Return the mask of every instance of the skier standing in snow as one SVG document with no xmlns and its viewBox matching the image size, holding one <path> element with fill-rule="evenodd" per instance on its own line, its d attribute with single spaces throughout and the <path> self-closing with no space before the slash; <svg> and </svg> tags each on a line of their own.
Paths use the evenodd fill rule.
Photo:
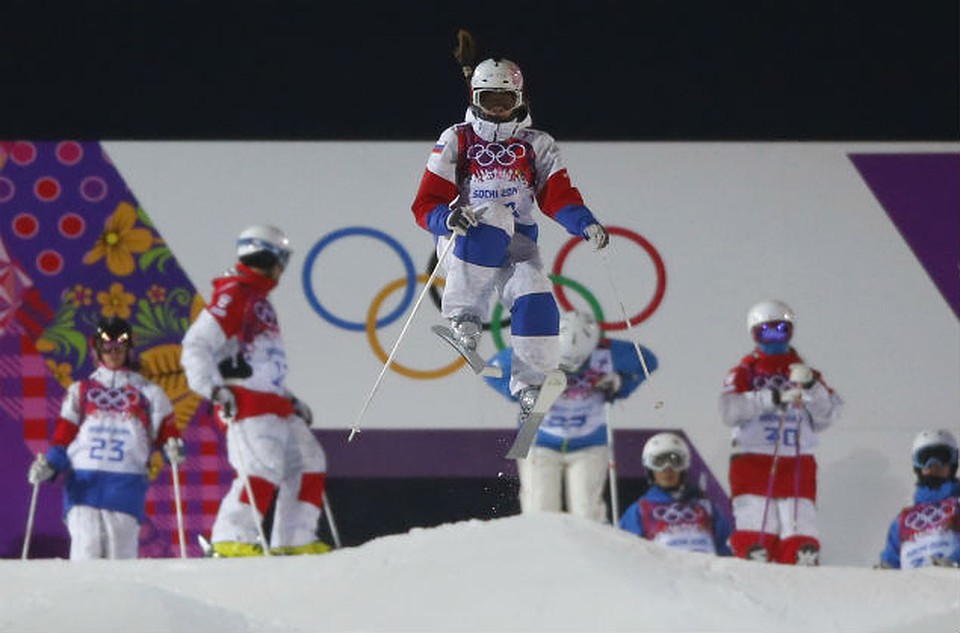
<svg viewBox="0 0 960 633">
<path fill-rule="evenodd" d="M 795 321 L 794 312 L 782 301 L 763 301 L 752 307 L 748 314 L 748 330 L 756 344 L 755 349 L 727 374 L 719 404 L 722 422 L 733 428 L 729 477 L 735 528 L 730 542 L 733 552 L 739 557 L 790 564 L 818 565 L 820 544 L 817 535 L 816 506 L 817 467 L 814 453 L 819 433 L 836 421 L 842 409 L 842 399 L 822 379 L 819 372 L 808 366 L 790 345 Z"/>
<path fill-rule="evenodd" d="M 607 403 L 628 397 L 647 378 L 634 345 L 625 341 L 601 339 L 600 327 L 592 313 L 577 311 L 561 313 L 559 327 L 559 367 L 567 376 L 567 388 L 553 404 L 541 425 L 529 457 L 517 461 L 520 484 L 519 498 L 522 512 L 566 510 L 572 514 L 601 522 L 607 521 L 608 511 L 603 497 L 609 464 L 609 452 L 606 413 Z M 517 400 L 508 387 L 512 349 L 507 347 L 494 356 L 490 364 L 505 369 L 501 378 L 486 377 L 488 384 L 512 400 Z M 649 350 L 642 348 L 647 369 L 652 372 L 657 366 L 656 358 Z"/>
<path fill-rule="evenodd" d="M 960 567 L 960 482 L 957 478 L 958 462 L 958 446 L 956 438 L 948 430 L 924 430 L 915 438 L 912 449 L 913 470 L 916 476 L 916 488 L 913 505 L 902 510 L 889 527 L 886 545 L 880 556 L 879 568 L 912 568 L 929 566 Z"/>
<path fill-rule="evenodd" d="M 692 458 L 689 446 L 679 435 L 667 431 L 650 437 L 643 448 L 642 459 L 649 485 L 647 491 L 623 513 L 619 523 L 621 528 L 644 538 L 675 549 L 729 556 L 731 552 L 727 543 L 730 531 L 726 520 L 693 482 L 686 481 Z"/>
<path fill-rule="evenodd" d="M 270 541 L 270 554 L 314 554 L 328 552 L 329 546 L 316 538 L 323 502 L 326 460 L 322 447 L 310 430 L 312 415 L 309 407 L 286 389 L 287 360 L 276 313 L 267 296 L 277 284 L 292 253 L 284 231 L 272 226 L 253 226 L 242 231 L 237 241 L 237 265 L 214 281 L 212 299 L 185 334 L 181 362 L 191 389 L 213 402 L 218 419 L 226 426 L 228 459 L 238 474 L 221 504 L 211 532 L 214 556 L 247 556 L 264 554 L 256 517 L 264 517 L 276 497 Z M 247 494 L 248 483 L 254 500 Z"/>
<path fill-rule="evenodd" d="M 88 378 L 72 383 L 67 390 L 48 451 L 37 455 L 29 470 L 28 480 L 34 484 L 50 480 L 61 473 L 65 475 L 64 501 L 65 519 L 70 537 L 70 560 L 138 558 L 140 523 L 144 517 L 150 456 L 154 449 L 162 449 L 169 462 L 179 465 L 184 462 L 184 447 L 175 423 L 173 406 L 162 388 L 138 374 L 133 356 L 133 340 L 131 326 L 118 316 L 100 320 L 90 345 L 98 365 Z"/>
<path fill-rule="evenodd" d="M 511 313 L 513 352 L 509 390 L 519 398 L 522 420 L 532 411 L 547 372 L 555 372 L 558 364 L 557 335 L 560 315 L 537 245 L 538 227 L 533 213 L 536 208 L 570 232 L 590 242 L 597 249 L 605 248 L 610 238 L 571 183 L 555 140 L 547 133 L 532 128 L 529 109 L 524 100 L 524 79 L 518 64 L 504 58 L 489 58 L 472 67 L 472 40 L 457 55 L 469 80 L 469 104 L 464 122 L 443 130 L 429 157 L 412 209 L 418 225 L 435 235 L 438 255 L 450 239 L 456 241 L 448 261 L 443 262 L 446 275 L 442 299 L 442 314 L 451 323 L 450 336 L 462 354 L 475 356 L 484 318 L 490 313 L 494 293 Z"/>
</svg>

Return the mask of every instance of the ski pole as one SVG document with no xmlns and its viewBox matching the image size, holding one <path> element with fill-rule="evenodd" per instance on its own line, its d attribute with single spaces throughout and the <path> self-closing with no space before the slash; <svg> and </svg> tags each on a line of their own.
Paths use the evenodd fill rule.
<svg viewBox="0 0 960 633">
<path fill-rule="evenodd" d="M 352 440 L 361 430 L 360 426 L 362 418 L 378 389 L 388 369 L 392 363 L 400 343 L 425 297 L 434 283 L 443 262 L 455 243 L 455 236 L 451 236 L 439 257 L 437 263 L 434 267 L 411 311 L 387 359 L 380 372 L 378 377 L 359 414 L 348 436 L 348 442 Z"/>
<path fill-rule="evenodd" d="M 322 497 L 325 513 L 330 531 L 336 548 L 340 549 L 342 546 L 338 530 L 334 519 L 332 510 L 327 493 L 324 490 Z"/>
<path fill-rule="evenodd" d="M 250 507 L 262 546 L 263 551 L 265 556 L 271 556 L 270 549 L 263 527 L 263 518 L 260 513 L 256 504 L 256 500 L 249 477 L 244 466 L 244 458 L 243 454 L 245 450 L 243 446 L 245 439 L 241 428 L 232 416 L 228 417 L 222 416 L 228 428 L 235 428 L 237 437 L 237 464 L 235 465 L 238 475 L 241 479 L 248 497 Z"/>
<path fill-rule="evenodd" d="M 800 490 L 800 471 L 801 467 L 800 458 L 800 437 L 802 422 L 802 418 L 798 418 L 795 442 L 794 489 L 793 502 L 792 527 L 793 532 L 796 533 L 798 524 L 798 509 Z M 798 405 L 798 409 L 802 409 L 802 405 Z"/>
<path fill-rule="evenodd" d="M 605 402 L 605 412 L 607 432 L 608 450 L 608 461 L 609 483 L 611 503 L 611 524 L 616 527 L 620 518 L 616 467 L 614 441 L 614 436 L 611 424 L 611 420 L 610 411 L 612 406 L 610 402 Z"/>
<path fill-rule="evenodd" d="M 764 506 L 761 523 L 761 545 L 766 551 L 766 528 L 769 508 L 773 493 L 776 468 L 778 464 L 781 444 L 781 439 L 785 423 L 785 412 L 781 409 L 779 417 L 776 441 L 769 474 Z"/>
<path fill-rule="evenodd" d="M 40 482 L 38 481 L 33 483 L 33 487 L 30 502 L 22 552 L 21 557 L 22 560 L 27 560 L 36 510 L 37 505 Z"/>
<path fill-rule="evenodd" d="M 639 342 L 635 338 L 635 334 L 624 304 L 617 287 L 614 282 L 610 264 L 605 249 L 599 251 L 605 273 L 610 286 L 615 296 L 625 323 L 630 333 L 630 337 L 637 353 L 646 379 L 650 379 L 650 373 Z"/>
<path fill-rule="evenodd" d="M 171 473 L 175 499 L 176 515 L 180 554 L 180 558 L 187 558 L 185 538 L 184 521 L 183 510 L 182 505 L 178 465 L 171 460 Z"/>
</svg>

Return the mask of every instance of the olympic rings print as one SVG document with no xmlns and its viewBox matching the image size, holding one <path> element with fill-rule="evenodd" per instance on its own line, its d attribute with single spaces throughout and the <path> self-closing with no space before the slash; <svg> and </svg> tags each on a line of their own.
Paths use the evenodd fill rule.
<svg viewBox="0 0 960 633">
<path fill-rule="evenodd" d="M 394 238 L 379 230 L 367 227 L 349 227 L 330 233 L 315 244 L 307 254 L 302 274 L 302 284 L 305 295 L 312 308 L 324 319 L 341 328 L 354 331 L 364 331 L 367 327 L 365 322 L 353 322 L 339 318 L 323 307 L 314 293 L 311 281 L 311 274 L 318 256 L 327 247 L 337 240 L 351 236 L 367 236 L 384 242 L 400 256 L 406 273 L 406 289 L 400 304 L 388 315 L 376 323 L 376 327 L 383 327 L 397 320 L 407 309 L 413 301 L 417 276 L 412 259 L 404 247 Z"/>
<path fill-rule="evenodd" d="M 679 503 L 672 503 L 668 504 L 655 506 L 652 513 L 654 519 L 670 525 L 684 524 L 688 524 L 697 522 L 703 514 L 703 510 L 698 506 L 690 506 Z"/>
<path fill-rule="evenodd" d="M 663 299 L 666 288 L 666 270 L 658 251 L 642 236 L 625 228 L 609 226 L 606 228 L 609 234 L 624 237 L 635 242 L 647 253 L 652 260 L 657 273 L 657 282 L 653 296 L 643 310 L 629 319 L 629 326 L 626 321 L 612 322 L 601 322 L 600 326 L 602 331 L 619 331 L 638 324 L 650 317 L 659 306 Z M 585 243 L 583 239 L 575 237 L 567 241 L 558 253 L 552 271 L 553 275 L 560 275 L 563 265 L 570 253 L 577 245 Z M 559 284 L 555 284 L 555 294 L 560 307 L 564 310 L 574 310 L 573 306 L 568 299 L 563 289 Z"/>
<path fill-rule="evenodd" d="M 495 162 L 502 166 L 512 166 L 519 158 L 523 158 L 526 154 L 526 147 L 520 143 L 512 143 L 505 147 L 501 143 L 493 142 L 495 143 L 484 144 L 478 143 L 470 146 L 467 150 L 467 159 L 474 160 L 482 167 L 487 167 Z"/>
<path fill-rule="evenodd" d="M 366 329 L 367 338 L 375 354 L 382 363 L 386 363 L 389 356 L 380 344 L 376 334 L 376 316 L 383 301 L 396 290 L 408 281 L 404 278 L 400 278 L 387 285 L 373 300 L 367 314 Z M 423 379 L 430 379 L 441 378 L 454 372 L 463 366 L 466 362 L 464 358 L 458 357 L 455 361 L 444 367 L 434 370 L 419 370 L 411 369 L 399 363 L 394 359 L 391 364 L 391 369 L 410 378 Z M 429 275 L 422 274 L 417 276 L 417 282 L 422 283 L 429 281 Z M 443 287 L 444 279 L 436 279 L 434 283 Z"/>
<path fill-rule="evenodd" d="M 904 519 L 904 525 L 911 530 L 921 532 L 934 527 L 947 524 L 956 512 L 956 503 L 952 504 L 945 502 L 939 503 L 930 503 L 922 505 L 908 512 Z"/>
<path fill-rule="evenodd" d="M 417 274 L 412 257 L 400 242 L 383 231 L 371 227 L 353 226 L 336 230 L 324 236 L 308 251 L 301 274 L 302 287 L 308 303 L 317 315 L 334 326 L 356 332 L 364 332 L 371 348 L 382 364 L 389 358 L 378 338 L 377 330 L 396 322 L 412 305 L 418 284 L 426 283 L 436 263 L 436 252 L 432 251 L 424 274 Z M 335 314 L 319 300 L 313 286 L 312 275 L 322 252 L 336 242 L 351 237 L 368 237 L 383 243 L 401 259 L 405 275 L 387 284 L 373 299 L 363 321 L 353 321 Z M 586 242 L 583 238 L 571 237 L 560 249 L 554 261 L 550 277 L 559 306 L 562 310 L 575 310 L 564 289 L 568 288 L 581 296 L 595 316 L 603 331 L 618 331 L 628 328 L 627 321 L 607 322 L 600 303 L 594 294 L 581 283 L 561 272 L 572 250 L 578 245 Z M 636 232 L 618 226 L 606 226 L 611 236 L 620 236 L 638 245 L 652 261 L 656 272 L 656 283 L 652 298 L 642 310 L 629 319 L 629 325 L 637 325 L 653 314 L 663 300 L 666 286 L 666 273 L 662 258 L 650 242 Z M 389 369 L 413 379 L 427 380 L 441 378 L 454 373 L 466 363 L 459 357 L 450 364 L 434 369 L 418 369 L 407 367 L 394 360 Z M 497 303 L 490 318 L 490 323 L 484 323 L 484 329 L 489 330 L 497 350 L 505 349 L 503 329 L 510 326 L 510 318 L 503 315 L 504 307 Z M 489 160 L 502 163 L 516 158 L 525 149 L 490 145 L 481 151 L 490 152 Z M 397 307 L 383 317 L 378 318 L 382 304 L 402 287 L 403 295 Z M 443 286 L 444 279 L 438 276 L 429 290 L 435 307 L 440 310 L 441 297 L 438 288 Z"/>
</svg>

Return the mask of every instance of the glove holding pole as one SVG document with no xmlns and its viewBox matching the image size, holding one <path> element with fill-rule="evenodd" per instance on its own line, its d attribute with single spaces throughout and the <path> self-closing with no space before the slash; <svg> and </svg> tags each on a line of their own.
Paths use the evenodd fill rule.
<svg viewBox="0 0 960 633">
<path fill-rule="evenodd" d="M 792 363 L 789 367 L 790 371 L 788 379 L 791 386 L 780 393 L 780 402 L 782 406 L 790 406 L 791 404 L 802 405 L 804 397 L 808 390 L 814 386 L 816 382 L 812 368 L 802 363 Z"/>
<path fill-rule="evenodd" d="M 184 441 L 178 437 L 169 437 L 163 447 L 163 450 L 166 457 L 171 466 L 171 474 L 173 483 L 179 544 L 180 554 L 181 558 L 187 558 L 181 491 L 179 475 L 179 467 L 186 460 Z"/>
<path fill-rule="evenodd" d="M 606 247 L 609 243 L 609 235 L 606 229 L 599 223 L 595 223 L 586 227 L 584 231 L 584 237 L 591 245 L 596 250 L 600 250 Z"/>
<path fill-rule="evenodd" d="M 228 387 L 222 385 L 214 388 L 210 399 L 213 404 L 218 407 L 222 418 L 231 420 L 236 416 L 237 410 L 236 398 L 233 393 Z"/>
<path fill-rule="evenodd" d="M 35 517 L 40 483 L 50 480 L 56 475 L 56 471 L 46 458 L 42 453 L 36 456 L 28 471 L 28 480 L 32 485 L 32 490 L 27 522 L 21 556 L 21 560 L 26 560 L 28 556 L 34 521 Z"/>
<path fill-rule="evenodd" d="M 452 209 L 446 219 L 445 226 L 458 236 L 465 236 L 470 228 L 478 226 L 479 222 L 479 217 L 482 213 L 483 209 L 476 209 L 467 205 L 462 206 L 457 206 Z"/>
<path fill-rule="evenodd" d="M 34 461 L 31 465 L 28 472 L 28 481 L 32 484 L 37 484 L 42 483 L 51 479 L 56 475 L 56 471 L 46 458 L 43 453 L 37 455 Z"/>
</svg>

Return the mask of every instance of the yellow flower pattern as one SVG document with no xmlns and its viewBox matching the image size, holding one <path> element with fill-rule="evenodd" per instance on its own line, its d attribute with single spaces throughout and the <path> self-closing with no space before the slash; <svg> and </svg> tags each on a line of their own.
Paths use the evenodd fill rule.
<svg viewBox="0 0 960 633">
<path fill-rule="evenodd" d="M 118 276 L 128 276 L 134 272 L 135 266 L 133 255 L 145 252 L 154 243 L 154 234 L 148 229 L 134 226 L 137 219 L 136 210 L 129 202 L 120 202 L 112 215 L 107 218 L 104 229 L 93 248 L 83 258 L 84 264 L 93 264 L 104 258 L 111 273 Z"/>
<path fill-rule="evenodd" d="M 46 359 L 46 365 L 50 370 L 55 380 L 64 388 L 68 388 L 73 381 L 72 374 L 72 367 L 67 363 L 58 363 L 51 359 Z"/>
<path fill-rule="evenodd" d="M 107 292 L 102 291 L 97 293 L 97 300 L 101 305 L 101 312 L 103 316 L 108 318 L 115 316 L 125 319 L 129 318 L 131 314 L 131 306 L 135 303 L 136 299 L 132 293 L 126 292 L 121 283 L 113 283 Z"/>
</svg>

